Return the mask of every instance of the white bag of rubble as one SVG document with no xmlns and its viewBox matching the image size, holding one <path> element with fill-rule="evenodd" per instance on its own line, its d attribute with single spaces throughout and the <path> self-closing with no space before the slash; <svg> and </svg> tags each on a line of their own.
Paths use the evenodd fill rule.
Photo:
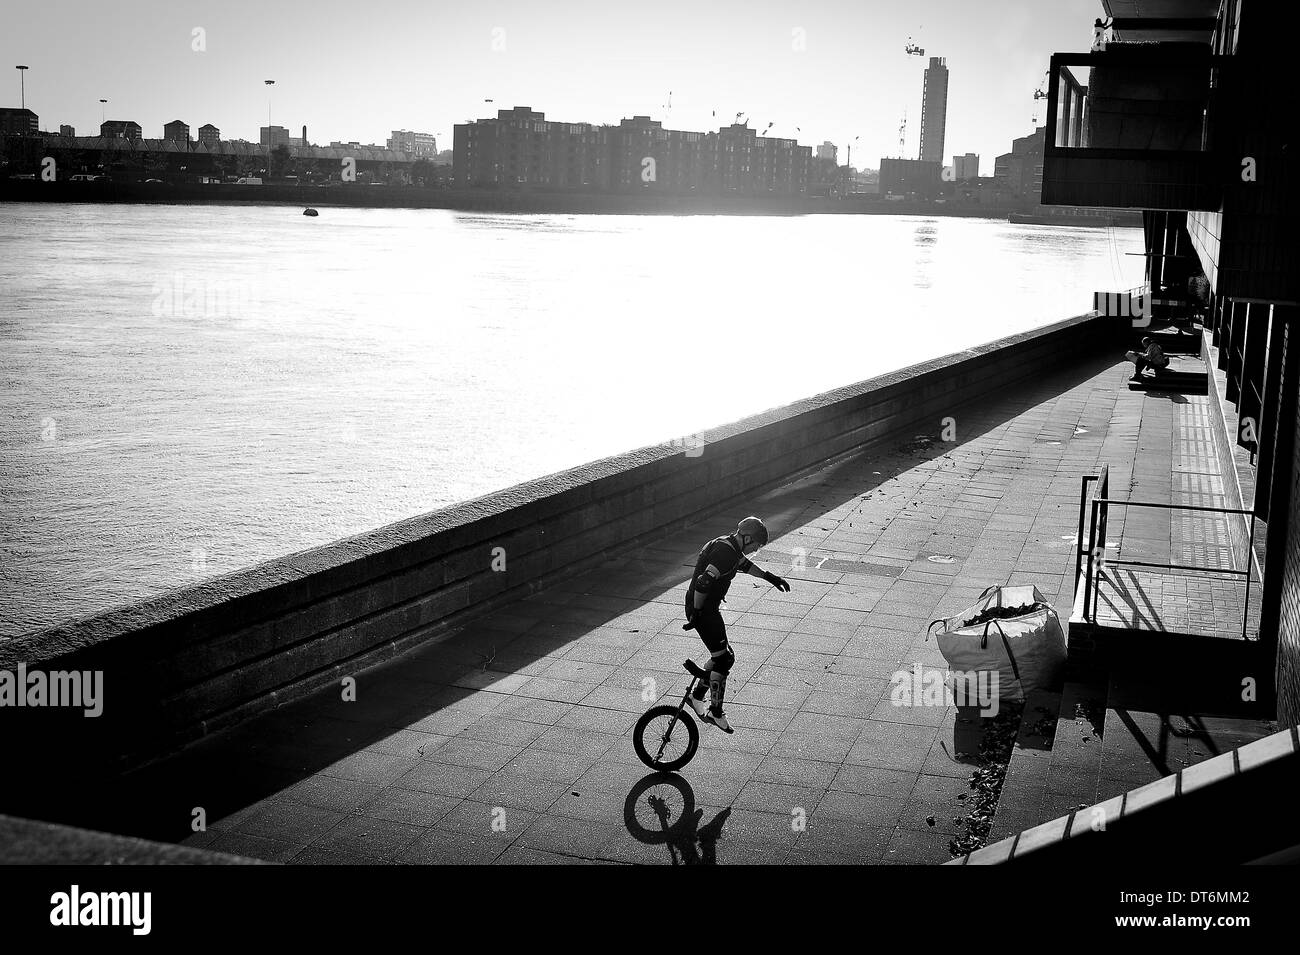
<svg viewBox="0 0 1300 955">
<path fill-rule="evenodd" d="M 1066 657 L 1065 635 L 1056 612 L 1034 586 L 993 586 L 983 591 L 978 602 L 953 617 L 931 623 L 926 637 L 938 627 L 937 640 L 941 652 L 951 671 L 958 675 L 981 671 L 997 671 L 996 695 L 1003 700 L 1023 700 L 1028 693 L 1038 689 L 1052 689 L 1058 683 Z M 957 703 L 964 703 L 958 690 Z"/>
</svg>

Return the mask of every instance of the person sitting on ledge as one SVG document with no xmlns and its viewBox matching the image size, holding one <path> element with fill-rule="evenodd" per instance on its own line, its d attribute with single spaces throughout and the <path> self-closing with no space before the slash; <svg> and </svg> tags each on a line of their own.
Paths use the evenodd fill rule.
<svg viewBox="0 0 1300 955">
<path fill-rule="evenodd" d="M 1093 31 L 1093 40 L 1091 52 L 1099 52 L 1106 50 L 1107 34 L 1113 23 L 1113 18 L 1109 18 L 1104 22 L 1099 18 L 1095 20 Z"/>
<path fill-rule="evenodd" d="M 1155 372 L 1162 370 L 1168 366 L 1169 360 L 1157 343 L 1151 337 L 1144 337 L 1141 342 L 1144 348 L 1143 352 L 1130 351 L 1126 353 L 1126 358 L 1134 362 L 1135 370 L 1131 380 L 1137 381 L 1142 379 L 1144 370 L 1149 367 Z"/>
</svg>

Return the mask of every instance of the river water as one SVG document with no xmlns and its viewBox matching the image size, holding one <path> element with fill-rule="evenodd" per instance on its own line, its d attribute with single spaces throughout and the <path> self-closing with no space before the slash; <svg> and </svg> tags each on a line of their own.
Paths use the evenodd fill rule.
<svg viewBox="0 0 1300 955">
<path fill-rule="evenodd" d="M 1004 220 L 902 216 L 704 217 L 496 215 L 430 210 L 323 209 L 316 219 L 290 207 L 0 204 L 0 637 L 13 636 L 203 580 L 623 451 L 672 440 L 785 403 L 1089 310 L 1093 290 L 1120 290 L 1141 282 L 1140 230 L 1008 225 Z"/>
</svg>

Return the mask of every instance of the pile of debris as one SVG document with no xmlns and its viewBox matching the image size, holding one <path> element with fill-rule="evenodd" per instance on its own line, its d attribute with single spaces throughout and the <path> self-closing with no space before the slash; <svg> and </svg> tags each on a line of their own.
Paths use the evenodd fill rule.
<svg viewBox="0 0 1300 955">
<path fill-rule="evenodd" d="M 949 851 L 954 858 L 973 852 L 985 845 L 990 831 L 1021 720 L 1022 706 L 1005 703 L 997 716 L 987 718 L 984 736 L 979 749 L 979 767 L 971 775 L 969 785 L 973 793 L 970 797 L 962 797 L 967 809 L 965 817 L 954 820 L 965 827 L 965 832 L 950 840 Z"/>
<path fill-rule="evenodd" d="M 1006 619 L 1024 616 L 1046 609 L 1050 609 L 1050 605 L 1045 602 L 1035 602 L 1019 606 L 991 606 L 978 613 L 969 619 L 962 621 L 962 628 L 981 625 L 995 619 Z"/>
</svg>

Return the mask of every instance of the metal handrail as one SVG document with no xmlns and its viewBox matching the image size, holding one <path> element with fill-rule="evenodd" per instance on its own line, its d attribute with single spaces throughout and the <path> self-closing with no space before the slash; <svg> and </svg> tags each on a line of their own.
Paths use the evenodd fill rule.
<svg viewBox="0 0 1300 955">
<path fill-rule="evenodd" d="M 1179 510 L 1204 511 L 1219 513 L 1228 513 L 1245 515 L 1252 514 L 1253 510 L 1243 509 L 1215 508 L 1203 506 L 1167 504 L 1156 502 L 1147 502 L 1102 498 L 1098 501 L 1107 504 L 1113 504 L 1119 506 L 1132 506 Z"/>
<path fill-rule="evenodd" d="M 1094 562 L 1097 551 L 1097 540 L 1099 509 L 1096 496 L 1108 494 L 1108 466 L 1104 465 L 1099 475 L 1091 478 L 1097 482 L 1092 503 L 1088 542 L 1086 550 L 1087 563 L 1084 579 L 1085 584 L 1083 613 L 1085 619 L 1090 619 Z M 1082 518 L 1086 502 L 1081 500 L 1081 512 L 1078 539 L 1082 542 Z M 1104 555 L 1104 524 L 1102 551 Z M 1087 483 L 1085 479 L 1084 486 L 1085 493 Z"/>
<path fill-rule="evenodd" d="M 1253 545 L 1255 529 L 1255 512 L 1251 510 L 1111 499 L 1108 495 L 1108 466 L 1104 465 L 1098 475 L 1082 476 L 1076 554 L 1075 591 L 1077 595 L 1080 576 L 1085 579 L 1083 618 L 1095 623 L 1093 592 L 1099 585 L 1100 566 L 1094 575 L 1094 564 L 1099 548 L 1102 555 L 1101 565 L 1137 566 L 1246 577 L 1241 630 L 1242 640 L 1246 639 L 1249 617 L 1249 602 L 1252 579 Z M 1237 570 L 1104 558 L 1109 507 L 1113 505 L 1240 515 L 1251 515 L 1245 570 Z M 1084 519 L 1091 510 L 1087 549 L 1082 546 Z M 1095 481 L 1097 485 L 1090 502 L 1088 496 L 1088 484 Z M 1086 571 L 1081 560 L 1085 555 L 1087 559 Z"/>
<path fill-rule="evenodd" d="M 1089 482 L 1099 480 L 1099 475 L 1083 475 L 1081 482 L 1081 489 L 1079 513 L 1078 530 L 1076 537 L 1076 564 L 1074 589 L 1077 593 L 1079 578 L 1082 573 L 1082 563 L 1080 559 L 1085 553 L 1082 546 L 1083 528 L 1087 507 L 1087 491 Z"/>
<path fill-rule="evenodd" d="M 1248 575 L 1251 571 L 1234 570 L 1218 568 L 1208 568 L 1186 565 L 1157 563 L 1116 559 L 1108 559 L 1104 562 L 1108 565 L 1142 566 L 1165 569 L 1172 569 L 1240 576 Z"/>
</svg>

